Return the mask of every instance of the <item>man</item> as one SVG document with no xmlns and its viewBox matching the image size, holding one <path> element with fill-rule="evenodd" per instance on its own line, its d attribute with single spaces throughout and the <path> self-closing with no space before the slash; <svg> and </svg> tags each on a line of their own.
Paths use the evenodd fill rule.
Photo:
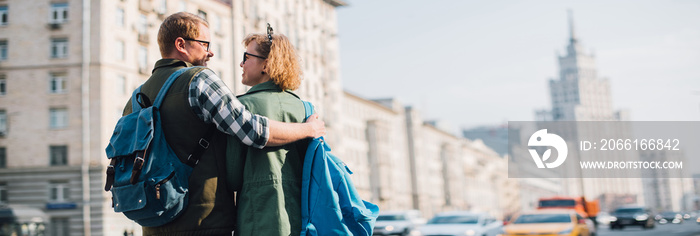
<svg viewBox="0 0 700 236">
<path fill-rule="evenodd" d="M 281 145 L 305 138 L 325 135 L 324 122 L 318 120 L 318 115 L 314 115 L 307 123 L 284 123 L 271 120 L 248 112 L 223 83 L 210 69 L 193 69 L 187 71 L 174 82 L 162 103 L 161 112 L 162 124 L 167 142 L 183 162 L 194 149 L 200 138 L 205 137 L 212 126 L 217 130 L 209 140 L 210 145 L 202 155 L 189 180 L 189 202 L 186 210 L 172 222 L 158 227 L 143 227 L 143 235 L 231 235 L 235 222 L 234 196 L 231 190 L 227 188 L 225 160 L 227 134 L 237 137 L 246 145 L 258 148 Z M 149 98 L 154 99 L 166 79 L 179 68 L 194 66 L 204 66 L 213 54 L 209 49 L 210 35 L 207 21 L 193 14 L 181 12 L 170 16 L 163 21 L 158 33 L 158 41 L 162 57 L 155 65 L 152 76 L 143 84 L 141 91 Z M 131 113 L 131 100 L 125 105 L 124 114 Z"/>
</svg>

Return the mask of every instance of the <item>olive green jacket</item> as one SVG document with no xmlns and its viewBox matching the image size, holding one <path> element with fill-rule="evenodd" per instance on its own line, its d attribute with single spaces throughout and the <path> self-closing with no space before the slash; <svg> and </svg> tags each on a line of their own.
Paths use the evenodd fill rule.
<svg viewBox="0 0 700 236">
<path fill-rule="evenodd" d="M 226 167 L 227 171 L 227 181 L 230 187 L 237 192 L 237 205 L 238 209 L 236 235 L 299 235 L 301 228 L 301 179 L 304 155 L 310 140 L 304 140 L 278 147 L 266 147 L 262 149 L 251 148 L 244 145 L 236 138 L 232 137 L 228 139 Z M 239 100 L 250 112 L 264 116 L 270 119 L 285 122 L 303 122 L 305 115 L 303 103 L 296 95 L 289 91 L 284 91 L 272 82 L 268 81 L 254 86 L 245 95 L 239 96 Z"/>
<path fill-rule="evenodd" d="M 227 135 L 217 130 L 209 139 L 210 145 L 202 155 L 200 161 L 194 169 L 189 180 L 189 199 L 188 204 L 184 212 L 170 223 L 156 227 L 142 227 L 143 235 L 152 236 L 190 236 L 213 235 L 230 235 L 235 226 L 235 208 L 233 200 L 233 193 L 226 185 L 225 151 Z M 204 123 L 192 110 L 188 102 L 189 86 L 192 79 L 200 70 L 189 70 L 179 77 L 172 85 L 164 99 L 161 108 L 161 121 L 166 140 L 181 161 L 185 162 L 188 156 L 194 151 L 199 139 L 206 136 L 206 132 L 212 129 L 213 125 Z M 143 84 L 141 91 L 153 101 L 167 78 L 178 69 L 193 65 L 183 61 L 171 59 L 161 59 L 155 65 L 152 76 Z M 131 114 L 131 100 L 125 105 L 124 114 Z"/>
</svg>

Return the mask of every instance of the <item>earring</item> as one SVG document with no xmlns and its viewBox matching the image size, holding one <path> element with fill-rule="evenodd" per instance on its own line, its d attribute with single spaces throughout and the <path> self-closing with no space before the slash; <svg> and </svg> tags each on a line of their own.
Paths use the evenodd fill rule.
<svg viewBox="0 0 700 236">
<path fill-rule="evenodd" d="M 266 73 L 263 71 L 261 71 L 261 74 L 264 75 Z"/>
</svg>

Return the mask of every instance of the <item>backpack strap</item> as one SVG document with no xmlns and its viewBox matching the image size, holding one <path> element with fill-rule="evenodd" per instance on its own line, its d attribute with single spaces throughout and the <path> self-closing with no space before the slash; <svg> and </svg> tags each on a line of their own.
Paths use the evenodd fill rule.
<svg viewBox="0 0 700 236">
<path fill-rule="evenodd" d="M 187 158 L 186 164 L 189 166 L 194 168 L 198 163 L 204 152 L 209 146 L 210 144 L 208 140 L 212 140 L 213 135 L 216 128 L 213 124 L 207 131 L 204 136 L 198 141 L 198 145 L 196 145 L 195 149 Z"/>
<path fill-rule="evenodd" d="M 138 98 L 140 97 L 145 98 L 145 96 L 141 96 L 138 94 L 143 94 L 140 92 L 141 90 L 142 85 L 140 85 L 137 89 L 136 88 L 132 94 L 131 102 L 132 106 L 132 113 L 140 110 L 141 108 L 139 102 Z"/>
<path fill-rule="evenodd" d="M 303 105 L 304 103 L 305 113 L 305 117 L 304 121 L 306 121 L 314 112 L 313 104 L 309 103 L 311 102 L 303 101 L 302 99 Z"/>
<path fill-rule="evenodd" d="M 154 102 L 153 101 L 153 106 L 156 108 L 160 108 L 161 105 L 170 87 L 181 74 L 190 69 L 197 68 L 199 67 L 186 67 L 178 70 L 172 74 L 168 78 L 161 88 Z"/>
<path fill-rule="evenodd" d="M 172 84 L 175 82 L 178 77 L 188 70 L 196 68 L 201 68 L 201 65 L 196 67 L 187 67 L 179 69 L 170 75 L 159 91 L 153 104 L 152 105 L 154 108 L 159 109 Z M 134 161 L 131 178 L 130 181 L 132 185 L 136 183 L 148 156 L 145 154 L 149 151 L 147 150 L 136 152 L 136 157 Z M 208 148 L 209 144 L 204 138 L 201 138 L 195 148 L 195 151 L 188 158 L 187 164 L 193 167 L 198 163 L 198 159 L 206 148 Z M 141 106 L 147 106 L 151 105 L 149 100 L 145 95 L 141 95 L 142 99 L 137 101 Z M 190 161 L 195 153 L 197 154 L 193 165 Z M 211 127 L 207 137 L 212 135 Z M 136 93 L 135 98 L 138 98 L 140 93 Z M 132 100 L 132 109 L 135 103 Z M 139 88 L 136 90 L 140 90 L 140 86 Z"/>
</svg>

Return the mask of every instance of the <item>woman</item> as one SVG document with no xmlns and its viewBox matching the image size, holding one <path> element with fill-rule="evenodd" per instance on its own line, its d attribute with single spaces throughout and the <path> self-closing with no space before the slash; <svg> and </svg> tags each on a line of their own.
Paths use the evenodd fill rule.
<svg viewBox="0 0 700 236">
<path fill-rule="evenodd" d="M 310 140 L 300 141 L 278 147 L 267 147 L 263 149 L 250 148 L 242 144 L 238 139 L 229 138 L 227 150 L 227 162 L 228 182 L 237 193 L 236 201 L 238 206 L 236 235 L 299 235 L 301 228 L 301 177 L 304 154 Z M 246 48 L 241 65 L 243 69 L 242 83 L 251 87 L 247 93 L 239 97 L 240 102 L 252 113 L 266 116 L 270 119 L 287 122 L 304 122 L 305 111 L 302 101 L 291 90 L 297 89 L 301 81 L 301 72 L 298 57 L 292 45 L 284 35 L 273 34 L 268 24 L 268 34 L 253 34 L 246 37 L 243 42 Z"/>
</svg>

